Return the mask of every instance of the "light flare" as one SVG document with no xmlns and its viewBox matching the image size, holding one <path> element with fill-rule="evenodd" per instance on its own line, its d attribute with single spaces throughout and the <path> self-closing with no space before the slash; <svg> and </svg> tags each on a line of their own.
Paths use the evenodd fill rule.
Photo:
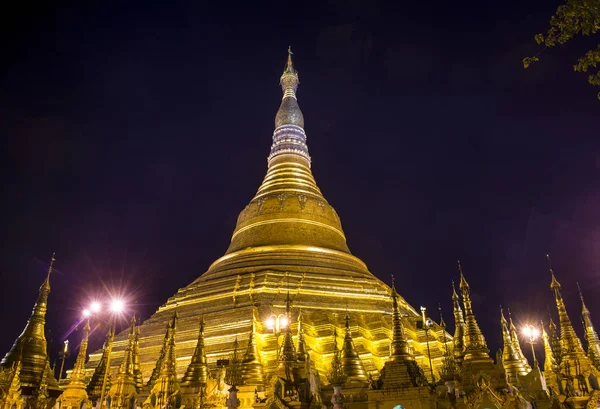
<svg viewBox="0 0 600 409">
<path fill-rule="evenodd" d="M 121 299 L 113 299 L 110 304 L 110 311 L 114 313 L 121 313 L 125 308 L 125 302 Z"/>
</svg>

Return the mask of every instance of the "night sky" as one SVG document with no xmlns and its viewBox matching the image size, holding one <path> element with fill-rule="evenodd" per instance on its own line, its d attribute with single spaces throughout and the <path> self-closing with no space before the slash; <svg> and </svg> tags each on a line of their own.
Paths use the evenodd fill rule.
<svg viewBox="0 0 600 409">
<path fill-rule="evenodd" d="M 265 173 L 275 114 L 282 97 L 278 82 L 291 44 L 301 83 L 298 91 L 317 183 L 339 214 L 352 252 L 365 261 L 374 274 L 389 284 L 394 273 L 399 292 L 414 306 L 426 305 L 436 320 L 438 302 L 451 324 L 451 280 L 458 277 L 456 261 L 460 259 L 472 288 L 475 312 L 493 352 L 500 347 L 499 304 L 511 308 L 516 322 L 546 319 L 555 310 L 545 256 L 549 252 L 576 329 L 581 334 L 576 280 L 582 284 L 591 311 L 600 327 L 600 191 L 600 104 L 585 75 L 572 72 L 574 61 L 595 43 L 589 38 L 543 53 L 541 62 L 524 71 L 520 59 L 538 51 L 532 35 L 543 30 L 559 2 L 535 0 L 495 2 L 421 2 L 332 0 L 320 2 L 112 2 L 54 2 L 53 7 L 31 3 L 1 13 L 0 117 L 2 197 L 0 291 L 2 318 L 1 356 L 8 350 L 29 316 L 52 253 L 57 252 L 47 325 L 53 355 L 89 299 L 116 287 L 132 298 L 131 308 L 145 319 L 179 288 L 189 284 L 226 251 L 238 213 L 251 200 Z M 91 348 L 100 347 L 102 337 L 97 335 Z"/>
</svg>

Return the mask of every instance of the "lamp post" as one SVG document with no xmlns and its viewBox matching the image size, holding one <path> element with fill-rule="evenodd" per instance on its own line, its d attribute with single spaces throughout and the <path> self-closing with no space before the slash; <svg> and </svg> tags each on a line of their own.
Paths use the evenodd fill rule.
<svg viewBox="0 0 600 409">
<path fill-rule="evenodd" d="M 533 325 L 529 324 L 522 329 L 523 336 L 527 337 L 527 342 L 530 342 L 533 358 L 534 367 L 538 367 L 538 363 L 536 358 L 534 346 L 535 342 L 539 336 L 540 332 L 538 328 Z"/>
<path fill-rule="evenodd" d="M 285 314 L 279 314 L 277 315 L 273 314 L 267 318 L 265 323 L 267 328 L 275 334 L 277 341 L 277 358 L 279 361 L 279 356 L 280 352 L 279 347 L 279 337 L 283 329 L 287 328 L 289 324 L 289 317 Z"/>
<path fill-rule="evenodd" d="M 124 301 L 119 299 L 112 299 L 108 305 L 111 314 L 110 321 L 110 335 L 107 347 L 107 357 L 106 368 L 103 379 L 99 402 L 99 409 L 102 409 L 104 402 L 106 385 L 110 370 L 110 366 L 112 350 L 112 346 L 114 339 L 116 327 L 116 321 L 117 315 L 123 311 L 125 307 Z M 88 309 L 83 310 L 83 314 L 86 318 L 99 313 L 102 311 L 102 306 L 101 302 L 93 301 Z"/>
<path fill-rule="evenodd" d="M 421 306 L 420 308 L 422 317 L 422 325 L 426 335 L 426 340 L 428 356 L 429 363 L 431 376 L 432 380 L 432 384 L 435 383 L 435 379 L 432 364 L 430 349 L 428 332 L 433 325 L 433 321 L 429 318 L 426 318 L 425 311 L 426 313 L 426 307 Z"/>
<path fill-rule="evenodd" d="M 65 340 L 63 344 L 64 345 L 62 350 L 59 354 L 59 358 L 61 359 L 61 363 L 59 375 L 58 380 L 59 382 L 62 378 L 62 374 L 63 374 L 65 360 L 69 357 L 70 353 L 69 348 L 69 341 Z"/>
</svg>

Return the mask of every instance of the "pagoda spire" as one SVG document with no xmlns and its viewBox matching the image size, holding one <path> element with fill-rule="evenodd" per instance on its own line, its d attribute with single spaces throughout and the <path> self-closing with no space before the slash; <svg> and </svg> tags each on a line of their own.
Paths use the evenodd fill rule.
<svg viewBox="0 0 600 409">
<path fill-rule="evenodd" d="M 288 55 L 286 65 L 280 79 L 280 83 L 283 95 L 281 104 L 277 113 L 275 120 L 275 131 L 271 153 L 268 159 L 270 163 L 277 155 L 286 154 L 291 154 L 300 156 L 310 167 L 310 157 L 308 153 L 308 148 L 306 144 L 306 136 L 304 132 L 304 118 L 297 101 L 296 93 L 299 82 L 298 72 L 293 66 L 291 46 L 288 50 Z"/>
<path fill-rule="evenodd" d="M 136 324 L 136 320 L 135 316 L 131 319 L 130 330 L 128 337 L 128 344 L 122 361 L 119 368 L 119 374 L 125 374 L 133 376 L 133 353 L 135 342 Z"/>
<path fill-rule="evenodd" d="M 108 394 L 110 398 L 110 407 L 117 409 L 127 409 L 131 407 L 131 403 L 134 402 L 137 396 L 137 390 L 134 377 L 133 362 L 133 353 L 135 346 L 136 320 L 134 315 L 131 321 L 127 347 L 122 361 L 115 379 L 110 388 Z"/>
<path fill-rule="evenodd" d="M 297 360 L 301 362 L 306 361 L 307 354 L 305 341 L 304 336 L 303 320 L 302 311 L 300 311 L 298 316 L 297 339 L 297 349 L 296 347 L 297 355 Z"/>
<path fill-rule="evenodd" d="M 345 384 L 347 379 L 347 375 L 344 371 L 343 366 L 341 359 L 341 352 L 338 348 L 337 341 L 337 331 L 334 327 L 333 336 L 333 348 L 332 359 L 330 369 L 327 374 L 327 378 L 331 385 L 336 386 L 340 386 Z"/>
<path fill-rule="evenodd" d="M 583 349 L 581 341 L 577 336 L 575 332 L 567 312 L 565 304 L 560 290 L 561 286 L 555 275 L 551 265 L 550 256 L 546 255 L 549 266 L 549 270 L 551 274 L 551 283 L 550 287 L 553 291 L 559 316 L 560 330 L 561 361 L 560 359 L 561 368 L 565 365 L 574 369 L 580 364 L 584 366 L 589 363 L 588 359 Z"/>
<path fill-rule="evenodd" d="M 484 337 L 477 323 L 472 307 L 472 302 L 470 296 L 470 287 L 464 275 L 460 261 L 458 263 L 458 267 L 460 274 L 460 287 L 463 300 L 465 315 L 465 321 L 466 327 L 465 338 L 464 361 L 484 360 L 492 362 L 489 356 L 489 351 Z"/>
<path fill-rule="evenodd" d="M 521 363 L 522 368 L 527 373 L 531 371 L 531 368 L 526 357 L 522 350 L 519 340 L 519 336 L 516 327 L 513 322 L 511 312 L 508 308 L 509 320 L 509 327 L 513 348 L 515 352 L 517 358 Z"/>
<path fill-rule="evenodd" d="M 176 325 L 177 316 L 177 312 L 174 312 L 166 327 L 165 335 L 163 340 L 163 344 L 157 360 L 156 365 L 146 385 L 152 387 L 158 378 L 161 369 L 167 353 L 168 349 L 169 340 L 171 336 L 171 332 L 173 332 Z"/>
<path fill-rule="evenodd" d="M 135 330 L 134 347 L 132 352 L 133 370 L 134 379 L 137 391 L 140 392 L 143 387 L 143 375 L 141 369 L 139 346 L 140 334 L 140 326 L 137 326 Z"/>
<path fill-rule="evenodd" d="M 241 381 L 243 385 L 262 386 L 265 384 L 265 380 L 263 366 L 261 362 L 256 340 L 257 334 L 256 321 L 253 308 L 247 349 L 241 363 Z"/>
<path fill-rule="evenodd" d="M 402 321 L 402 317 L 398 300 L 399 296 L 395 288 L 395 283 L 392 275 L 392 290 L 391 294 L 392 300 L 392 338 L 390 346 L 390 360 L 394 361 L 399 360 L 413 360 L 412 354 L 410 352 L 404 331 L 404 327 Z"/>
<path fill-rule="evenodd" d="M 587 341 L 588 345 L 588 357 L 593 363 L 596 368 L 600 370 L 600 339 L 591 320 L 590 312 L 586 305 L 579 283 L 577 285 L 582 305 L 582 316 L 585 329 L 585 337 Z"/>
<path fill-rule="evenodd" d="M 200 322 L 200 326 L 197 343 L 190 363 L 181 381 L 181 385 L 187 387 L 203 387 L 207 384 L 208 374 L 208 366 L 205 347 L 204 336 L 204 327 L 205 325 L 204 318 L 202 315 Z"/>
<path fill-rule="evenodd" d="M 87 352 L 89 333 L 91 329 L 89 321 L 87 319 L 83 331 L 82 340 L 80 345 L 79 350 L 73 370 L 69 379 L 69 383 L 67 389 L 73 385 L 77 385 L 78 386 L 85 390 L 85 363 L 87 356 Z"/>
<path fill-rule="evenodd" d="M 558 365 L 555 358 L 552 348 L 549 336 L 545 329 L 544 323 L 541 321 L 542 333 L 542 337 L 544 349 L 545 358 L 544 363 L 544 376 L 548 385 L 552 390 L 556 391 L 558 387 L 556 374 L 558 371 Z"/>
<path fill-rule="evenodd" d="M 291 301 L 289 291 L 288 291 L 286 299 L 286 314 L 288 325 L 283 329 L 284 337 L 283 342 L 281 347 L 280 360 L 288 363 L 297 361 L 297 356 L 295 348 L 293 342 L 290 323 L 291 321 Z"/>
<path fill-rule="evenodd" d="M 452 294 L 455 329 L 453 340 L 453 355 L 456 362 L 460 365 L 464 357 L 465 324 L 463 312 L 460 305 L 460 299 L 456 291 L 455 285 L 453 279 L 452 284 L 453 295 Z"/>
<path fill-rule="evenodd" d="M 166 347 L 164 353 L 164 357 L 161 364 L 156 381 L 151 389 L 150 394 L 144 403 L 144 406 L 149 405 L 155 408 L 163 408 L 176 407 L 175 401 L 171 401 L 180 395 L 180 387 L 177 379 L 176 360 L 175 334 L 176 332 L 177 312 L 175 312 L 171 320 L 169 327 L 166 332 Z"/>
<path fill-rule="evenodd" d="M 233 349 L 229 363 L 229 364 L 226 370 L 225 382 L 232 387 L 229 391 L 231 392 L 233 390 L 237 391 L 236 387 L 240 385 L 241 381 L 240 366 L 239 349 L 239 345 L 237 336 L 236 336 L 233 343 Z"/>
<path fill-rule="evenodd" d="M 503 339 L 503 362 L 514 360 L 518 360 L 517 359 L 513 346 L 510 331 L 508 327 L 508 323 L 504 315 L 503 309 L 504 308 L 500 307 L 500 322 L 502 331 Z M 511 372 L 508 370 L 507 368 L 507 372 Z"/>
<path fill-rule="evenodd" d="M 64 391 L 59 398 L 60 406 L 77 408 L 82 407 L 83 402 L 89 403 L 88 395 L 86 389 L 85 361 L 87 356 L 87 351 L 90 328 L 89 320 L 86 320 L 85 326 L 84 326 L 82 339 L 76 361 L 70 377 L 69 382 L 66 386 Z"/>
<path fill-rule="evenodd" d="M 410 351 L 404 330 L 400 308 L 398 300 L 399 296 L 396 290 L 394 277 L 392 275 L 392 289 L 391 293 L 392 303 L 392 338 L 390 346 L 390 359 L 385 363 L 381 373 L 380 380 L 384 389 L 393 390 L 398 390 L 398 388 L 403 388 L 417 386 L 422 386 L 427 384 L 427 380 Z"/>
<path fill-rule="evenodd" d="M 113 323 L 106 335 L 104 344 L 103 345 L 103 353 L 98 363 L 86 388 L 89 398 L 93 401 L 99 399 L 102 394 L 102 387 L 105 374 L 107 370 L 108 355 L 112 349 L 112 343 L 114 339 L 114 334 L 115 328 Z M 111 384 L 111 377 L 109 372 L 104 392 L 105 394 L 110 390 Z"/>
<path fill-rule="evenodd" d="M 456 362 L 453 355 L 448 347 L 448 341 L 446 337 L 446 331 L 447 325 L 443 317 L 441 305 L 438 304 L 438 309 L 440 317 L 439 325 L 442 330 L 442 338 L 444 346 L 444 354 L 442 362 L 442 367 L 440 370 L 440 376 L 442 380 L 446 381 L 453 380 L 457 373 L 457 367 Z"/>
<path fill-rule="evenodd" d="M 518 343 L 518 338 L 516 340 L 517 350 L 515 346 L 515 337 L 518 337 L 515 329 L 513 333 L 514 326 L 512 323 L 512 317 L 510 320 L 511 324 L 509 329 L 509 325 L 504 315 L 502 307 L 501 308 L 501 317 L 500 321 L 502 329 L 503 339 L 503 344 L 502 363 L 507 374 L 510 375 L 512 382 L 516 382 L 519 376 L 524 376 L 531 371 L 531 369 L 528 364 L 523 362 L 522 352 Z"/>
<path fill-rule="evenodd" d="M 552 317 L 550 315 L 549 322 L 549 333 L 550 343 L 553 353 L 555 359 L 557 363 L 560 363 L 560 358 L 562 354 L 560 341 L 560 337 L 559 332 L 555 323 Z"/>
<path fill-rule="evenodd" d="M 0 367 L 11 368 L 20 356 L 21 361 L 20 382 L 25 391 L 38 388 L 47 364 L 47 343 L 45 335 L 45 327 L 48 297 L 50 290 L 50 279 L 55 259 L 55 253 L 51 258 L 45 279 L 39 289 L 38 297 L 34 306 L 30 317 L 24 329 L 15 341 L 12 347 L 0 363 Z M 53 374 L 50 374 L 47 380 L 48 388 L 52 390 L 60 390 L 58 383 Z"/>
<path fill-rule="evenodd" d="M 368 375 L 364 368 L 363 364 L 353 342 L 350 324 L 350 319 L 348 311 L 346 311 L 345 320 L 345 335 L 343 345 L 341 352 L 341 361 L 343 370 L 350 381 L 354 381 L 366 383 L 368 382 Z"/>
</svg>

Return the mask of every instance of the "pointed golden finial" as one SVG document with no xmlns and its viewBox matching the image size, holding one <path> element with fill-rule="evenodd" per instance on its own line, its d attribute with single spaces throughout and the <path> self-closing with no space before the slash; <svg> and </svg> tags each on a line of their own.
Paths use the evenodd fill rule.
<svg viewBox="0 0 600 409">
<path fill-rule="evenodd" d="M 516 328 L 513 322 L 512 318 L 512 314 L 510 308 L 507 308 L 507 310 L 509 317 L 509 322 L 511 330 L 512 333 L 514 331 L 515 335 L 516 333 Z"/>
<path fill-rule="evenodd" d="M 556 278 L 552 267 L 551 259 L 549 254 L 546 254 L 546 258 L 548 265 L 549 270 L 552 278 L 550 288 L 553 289 L 560 289 L 561 285 Z"/>
<path fill-rule="evenodd" d="M 41 287 L 40 288 L 40 292 L 44 291 L 45 292 L 49 292 L 50 290 L 50 278 L 51 274 L 53 271 L 53 265 L 56 260 L 55 257 L 55 253 L 53 253 L 48 268 L 46 277 Z"/>
<path fill-rule="evenodd" d="M 588 316 L 590 313 L 585 303 L 584 297 L 580 286 L 579 282 L 576 282 L 581 302 L 582 302 L 582 314 L 584 317 L 587 313 Z"/>
<path fill-rule="evenodd" d="M 452 298 L 454 301 L 458 301 L 459 299 L 459 297 L 457 293 L 454 280 L 452 278 L 452 289 L 453 291 Z"/>
<path fill-rule="evenodd" d="M 289 73 L 294 73 L 295 71 L 293 65 L 292 57 L 293 53 L 291 49 L 291 46 L 288 46 L 288 56 L 286 66 L 286 68 L 284 72 Z"/>
<path fill-rule="evenodd" d="M 438 309 L 440 317 L 440 322 L 439 324 L 442 329 L 445 330 L 446 326 L 446 324 L 443 317 L 441 305 L 442 304 L 438 303 Z"/>
<path fill-rule="evenodd" d="M 461 264 L 460 260 L 458 260 L 458 268 L 460 275 L 460 284 L 459 286 L 461 290 L 461 293 L 468 293 L 470 287 L 463 273 L 462 265 Z"/>
</svg>

